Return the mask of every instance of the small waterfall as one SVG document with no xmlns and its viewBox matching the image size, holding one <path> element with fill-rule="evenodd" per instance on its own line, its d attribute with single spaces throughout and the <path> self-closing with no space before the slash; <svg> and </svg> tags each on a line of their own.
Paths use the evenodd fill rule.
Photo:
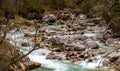
<svg viewBox="0 0 120 71">
<path fill-rule="evenodd" d="M 64 61 L 52 60 L 46 59 L 46 57 L 51 51 L 47 49 L 41 49 L 43 48 L 36 50 L 34 51 L 30 54 L 28 56 L 30 59 L 32 61 L 41 63 L 41 67 L 37 69 L 33 70 L 34 71 L 40 71 L 38 70 L 43 71 L 87 71 L 88 69 L 92 71 L 94 71 L 90 69 L 94 69 L 100 65 L 101 67 L 102 65 L 103 64 L 99 64 L 101 60 L 102 55 L 101 57 L 101 55 L 96 56 L 97 59 L 91 62 L 88 62 L 88 59 L 84 61 L 78 62 L 74 63 L 76 64 L 71 63 L 68 61 Z M 27 53 L 32 47 L 33 46 L 33 42 L 31 41 L 32 40 L 26 37 L 24 37 L 24 32 L 15 32 L 15 30 L 11 31 L 7 36 L 10 40 L 11 44 L 15 45 L 19 47 L 20 47 L 20 48 L 23 53 Z M 96 37 L 96 34 L 88 33 L 84 33 L 83 36 L 90 37 Z M 30 43 L 30 47 L 25 47 L 21 46 L 21 42 L 22 43 L 24 42 L 28 42 Z M 29 32 L 33 34 L 34 34 L 34 31 L 30 32 L 32 31 L 26 31 Z M 12 41 L 13 40 L 15 41 Z M 15 42 L 17 43 L 14 43 Z"/>
</svg>

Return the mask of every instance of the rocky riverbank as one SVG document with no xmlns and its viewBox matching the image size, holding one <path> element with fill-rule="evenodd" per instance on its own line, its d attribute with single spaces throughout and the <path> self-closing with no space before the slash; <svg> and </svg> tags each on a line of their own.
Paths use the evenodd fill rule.
<svg viewBox="0 0 120 71">
<path fill-rule="evenodd" d="M 3 41 L 0 45 L 0 49 L 1 47 L 0 52 L 0 60 L 1 58 L 0 63 L 1 67 L 0 65 L 0 71 L 23 71 L 30 70 L 35 68 L 40 67 L 41 64 L 40 63 L 29 61 L 31 60 L 27 57 L 24 58 L 19 60 L 18 58 L 22 57 L 24 55 L 21 51 L 20 53 L 20 49 L 15 47 L 9 43 L 9 42 L 5 40 L 6 41 Z"/>
<path fill-rule="evenodd" d="M 106 25 L 104 24 L 104 20 L 101 19 L 103 18 L 95 18 L 89 19 L 85 14 L 81 14 L 78 12 L 72 12 L 66 10 L 58 12 L 54 14 L 43 15 L 42 20 L 24 20 L 23 22 L 15 23 L 17 22 L 11 23 L 16 25 L 13 34 L 15 33 L 16 34 L 22 32 L 24 38 L 28 38 L 29 39 L 33 42 L 35 41 L 35 35 L 36 37 L 36 44 L 39 49 L 47 49 L 51 51 L 47 56 L 46 59 L 54 60 L 58 60 L 62 61 L 63 60 L 67 60 L 73 63 L 85 61 L 87 60 L 87 63 L 98 61 L 100 58 L 97 58 L 97 56 L 101 55 L 101 58 L 105 56 L 104 55 L 108 53 L 108 51 L 103 48 L 98 44 L 101 43 L 107 46 L 111 46 L 109 45 L 115 46 L 119 46 L 119 39 L 114 37 L 114 36 L 110 30 L 105 31 L 106 29 Z M 22 47 L 24 47 L 29 49 L 33 43 L 29 42 L 25 41 L 27 42 L 17 43 Z M 109 61 L 112 57 L 114 61 L 114 57 L 113 56 L 111 57 L 104 58 L 103 63 L 104 66 L 108 66 L 110 62 L 106 62 Z M 38 27 L 37 34 L 35 32 Z M 117 66 L 119 65 L 115 65 L 117 68 L 115 69 L 119 69 L 118 68 Z M 117 58 L 119 59 L 118 55 Z M 36 25 L 37 27 L 37 28 L 35 27 Z M 43 53 L 42 55 L 44 55 Z M 115 41 L 117 42 L 114 42 Z"/>
</svg>

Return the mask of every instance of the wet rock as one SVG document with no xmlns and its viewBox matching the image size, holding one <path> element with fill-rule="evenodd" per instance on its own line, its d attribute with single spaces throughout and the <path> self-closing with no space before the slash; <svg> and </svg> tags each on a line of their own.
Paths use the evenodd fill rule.
<svg viewBox="0 0 120 71">
<path fill-rule="evenodd" d="M 73 51 L 75 49 L 71 47 L 66 47 L 65 50 L 69 51 Z"/>
<path fill-rule="evenodd" d="M 110 38 L 106 40 L 106 44 L 111 44 L 114 39 L 112 38 Z"/>
<path fill-rule="evenodd" d="M 37 68 L 41 66 L 41 64 L 36 62 L 31 63 L 28 67 L 28 70 L 31 70 Z M 26 65 L 28 65 L 27 63 Z"/>
<path fill-rule="evenodd" d="M 108 66 L 110 62 L 110 61 L 107 57 L 105 60 L 104 58 L 103 65 L 104 66 Z"/>
<path fill-rule="evenodd" d="M 119 63 L 117 70 L 118 71 L 120 71 L 120 65 Z"/>
<path fill-rule="evenodd" d="M 98 49 L 99 47 L 96 42 L 91 39 L 87 39 L 86 38 L 85 43 L 86 48 Z"/>
<path fill-rule="evenodd" d="M 44 28 L 40 28 L 39 33 L 44 33 L 45 31 L 45 29 Z"/>
<path fill-rule="evenodd" d="M 85 57 L 84 54 L 80 54 L 79 56 L 80 58 L 84 58 Z"/>
<path fill-rule="evenodd" d="M 50 60 L 55 59 L 55 54 L 52 52 L 48 54 L 46 58 L 47 59 L 52 59 Z"/>
<path fill-rule="evenodd" d="M 79 18 L 83 20 L 87 18 L 88 17 L 84 14 L 81 14 L 80 13 Z"/>
<path fill-rule="evenodd" d="M 106 40 L 110 38 L 112 38 L 112 34 L 111 34 L 108 32 L 107 32 L 103 35 L 103 39 Z"/>
<path fill-rule="evenodd" d="M 49 17 L 49 22 L 55 22 L 57 19 L 55 15 L 54 14 L 50 14 Z"/>
<path fill-rule="evenodd" d="M 66 60 L 70 60 L 71 58 L 70 57 L 66 57 Z"/>
<path fill-rule="evenodd" d="M 70 14 L 68 10 L 63 10 L 65 11 L 59 11 L 57 15 L 57 19 L 67 20 L 70 19 Z"/>
<path fill-rule="evenodd" d="M 110 62 L 114 62 L 118 60 L 119 57 L 114 57 L 116 56 L 110 58 Z"/>
<path fill-rule="evenodd" d="M 68 52 L 66 56 L 67 57 L 75 56 L 74 55 L 74 53 L 72 52 Z"/>
<path fill-rule="evenodd" d="M 31 45 L 27 42 L 25 42 L 20 45 L 24 47 L 29 47 Z"/>
<path fill-rule="evenodd" d="M 56 21 L 57 19 L 55 15 L 53 14 L 49 14 L 51 15 L 45 15 L 43 18 L 44 22 L 48 22 L 52 23 Z"/>
<path fill-rule="evenodd" d="M 94 60 L 91 58 L 89 59 L 88 59 L 87 63 L 92 62 Z"/>
<path fill-rule="evenodd" d="M 54 48 L 51 50 L 58 52 L 62 52 L 63 49 L 58 48 Z"/>
<path fill-rule="evenodd" d="M 44 22 L 48 22 L 49 19 L 47 18 L 49 18 L 48 15 L 45 15 L 43 18 Z"/>
<path fill-rule="evenodd" d="M 119 47 L 120 43 L 120 39 L 118 38 L 109 38 L 106 40 L 106 44 L 110 46 L 114 46 Z"/>
<path fill-rule="evenodd" d="M 76 59 L 70 59 L 70 62 L 73 63 L 79 61 Z"/>
<path fill-rule="evenodd" d="M 75 14 L 71 13 L 70 14 L 70 18 L 71 20 L 75 20 L 76 16 Z"/>
<path fill-rule="evenodd" d="M 34 30 L 35 28 L 35 26 L 29 26 L 25 28 L 28 30 Z M 27 32 L 26 31 L 26 33 L 27 33 Z"/>
<path fill-rule="evenodd" d="M 102 18 L 92 18 L 94 19 L 90 19 L 86 22 L 91 23 L 98 24 L 101 20 L 102 22 Z"/>
<path fill-rule="evenodd" d="M 88 54 L 84 54 L 84 59 L 86 59 L 90 57 L 90 55 Z"/>
<path fill-rule="evenodd" d="M 61 57 L 57 57 L 57 60 L 62 60 L 62 58 Z"/>
<path fill-rule="evenodd" d="M 72 29 L 73 31 L 77 31 L 81 29 L 81 27 L 73 27 Z"/>
<path fill-rule="evenodd" d="M 53 45 L 64 49 L 64 45 L 66 45 L 62 42 L 54 42 Z"/>
<path fill-rule="evenodd" d="M 25 35 L 23 36 L 28 37 L 33 37 L 33 34 L 29 33 L 25 33 Z"/>
<path fill-rule="evenodd" d="M 120 57 L 118 57 L 112 56 L 114 57 L 109 57 L 105 59 L 104 58 L 103 65 L 105 66 L 109 66 L 114 69 L 116 69 L 116 71 L 119 71 L 120 70 L 119 67 L 120 61 Z M 106 60 L 107 60 L 107 61 L 106 62 Z M 105 65 L 105 63 L 106 63 L 106 64 Z"/>
<path fill-rule="evenodd" d="M 105 54 L 106 52 L 107 51 L 102 49 L 100 50 L 99 48 L 99 54 Z"/>
<path fill-rule="evenodd" d="M 23 63 L 19 62 L 18 66 L 19 64 L 18 68 L 19 66 L 19 70 L 20 69 L 26 70 L 26 68 Z"/>
<path fill-rule="evenodd" d="M 72 25 L 71 24 L 67 24 L 68 29 L 69 28 L 72 28 Z"/>
<path fill-rule="evenodd" d="M 77 24 L 81 24 L 79 25 L 86 27 L 84 26 L 88 26 L 86 25 L 87 21 L 83 19 L 78 19 Z"/>
<path fill-rule="evenodd" d="M 60 20 L 57 21 L 57 24 L 65 24 L 65 21 L 64 21 L 60 19 Z"/>
</svg>

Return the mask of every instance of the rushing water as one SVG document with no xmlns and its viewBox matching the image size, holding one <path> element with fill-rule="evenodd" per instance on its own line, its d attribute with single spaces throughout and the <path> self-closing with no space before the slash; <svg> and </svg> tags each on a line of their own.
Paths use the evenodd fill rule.
<svg viewBox="0 0 120 71">
<path fill-rule="evenodd" d="M 101 56 L 97 56 L 98 60 L 94 61 L 91 63 L 87 63 L 87 60 L 81 62 L 77 62 L 73 64 L 68 61 L 64 61 L 52 60 L 46 59 L 47 54 L 50 52 L 52 52 L 46 49 L 39 49 L 34 51 L 27 57 L 29 57 L 31 61 L 37 62 L 41 63 L 41 67 L 31 71 L 95 71 L 92 69 L 94 69 L 99 65 L 103 66 L 101 65 L 103 64 L 99 64 L 101 60 L 101 58 L 100 58 Z M 15 31 L 11 31 L 8 35 L 8 38 L 10 38 L 10 42 L 13 44 L 18 46 L 19 48 L 20 46 L 21 51 L 25 53 L 26 53 L 32 48 L 32 44 L 33 44 L 31 40 L 29 38 L 25 37 L 24 36 L 24 32 L 12 33 Z M 26 41 L 28 42 L 28 40 L 31 44 L 30 48 L 24 47 L 21 46 L 22 41 L 23 42 L 27 42 Z M 84 36 L 89 37 L 96 37 L 96 34 L 90 33 L 85 33 Z M 99 43 L 99 41 L 95 41 L 99 44 L 99 46 L 106 48 L 103 44 Z M 50 26 L 47 28 L 55 27 L 57 26 Z M 11 40 L 15 40 L 13 41 L 18 42 L 16 44 Z M 60 27 L 59 25 L 58 27 Z M 46 29 L 46 26 L 45 27 Z"/>
<path fill-rule="evenodd" d="M 46 49 L 39 49 L 35 51 L 34 51 L 28 56 L 30 59 L 32 61 L 41 63 L 43 65 L 39 68 L 32 71 L 88 71 L 88 69 L 86 69 L 87 64 L 85 63 L 87 62 L 83 62 L 80 64 L 76 63 L 78 64 L 71 64 L 67 61 L 63 61 L 51 60 L 47 60 L 46 57 L 49 52 L 52 52 Z M 30 50 L 26 47 L 21 47 L 20 43 L 21 44 L 23 42 L 24 42 L 28 41 L 28 40 L 28 39 L 23 37 L 25 36 L 21 33 L 19 33 L 12 35 L 10 34 L 8 35 L 18 43 L 20 44 L 15 44 L 20 47 L 22 52 L 26 53 L 28 53 L 26 52 Z M 90 66 L 92 69 L 93 67 L 93 66 L 97 66 L 96 63 L 91 63 L 91 64 L 87 66 Z M 10 42 L 13 44 L 14 44 L 12 41 Z M 30 41 L 29 39 L 29 41 L 29 43 Z M 92 67 L 91 66 L 92 64 Z"/>
</svg>

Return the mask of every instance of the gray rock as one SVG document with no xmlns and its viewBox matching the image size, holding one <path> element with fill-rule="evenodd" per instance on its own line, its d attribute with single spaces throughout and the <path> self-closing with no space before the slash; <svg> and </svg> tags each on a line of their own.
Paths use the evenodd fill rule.
<svg viewBox="0 0 120 71">
<path fill-rule="evenodd" d="M 24 47 L 29 47 L 31 45 L 29 43 L 25 42 L 20 45 Z"/>
<path fill-rule="evenodd" d="M 110 60 L 106 58 L 105 60 L 104 58 L 103 65 L 104 66 L 108 66 L 110 62 Z"/>
<path fill-rule="evenodd" d="M 41 64 L 36 62 L 31 62 L 30 65 L 28 63 L 27 65 L 29 65 L 27 71 L 28 70 L 31 70 L 37 68 L 41 66 Z"/>
<path fill-rule="evenodd" d="M 98 49 L 99 47 L 96 42 L 91 39 L 87 39 L 86 38 L 85 43 L 86 48 Z"/>
<path fill-rule="evenodd" d="M 51 15 L 45 15 L 43 18 L 44 22 L 48 22 L 52 23 L 56 21 L 57 19 L 55 15 L 53 14 L 49 14 Z"/>
<path fill-rule="evenodd" d="M 70 19 L 70 15 L 71 15 L 69 11 L 65 10 L 63 11 L 59 11 L 57 15 L 58 20 L 59 19 L 66 20 Z"/>
<path fill-rule="evenodd" d="M 87 18 L 88 17 L 84 14 L 81 14 L 80 13 L 79 18 L 83 20 Z"/>
</svg>

